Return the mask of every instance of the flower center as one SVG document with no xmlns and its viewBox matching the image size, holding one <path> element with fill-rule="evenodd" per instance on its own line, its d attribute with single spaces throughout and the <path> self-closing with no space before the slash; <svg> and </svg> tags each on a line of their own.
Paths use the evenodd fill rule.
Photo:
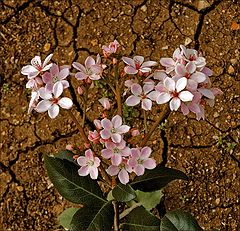
<svg viewBox="0 0 240 231">
<path fill-rule="evenodd" d="M 54 98 L 51 100 L 53 104 L 57 104 L 58 103 L 58 99 L 56 98 Z"/>
<path fill-rule="evenodd" d="M 34 67 L 36 67 L 38 71 L 41 71 L 42 69 L 41 65 L 36 61 L 34 59 L 33 63 Z"/>
<path fill-rule="evenodd" d="M 93 166 L 94 165 L 94 161 L 90 160 L 87 162 L 88 167 L 89 166 Z"/>
<path fill-rule="evenodd" d="M 116 133 L 116 129 L 114 128 L 112 128 L 111 131 L 111 133 Z"/>
<path fill-rule="evenodd" d="M 189 57 L 189 61 L 195 61 L 196 60 L 196 56 L 194 55 L 190 55 Z"/>
<path fill-rule="evenodd" d="M 173 93 L 171 94 L 173 98 L 178 97 L 179 93 L 177 91 L 173 91 L 175 92 L 171 92 Z"/>
<path fill-rule="evenodd" d="M 91 69 L 92 68 L 86 68 L 86 72 L 88 75 L 92 75 L 93 73 Z"/>
<path fill-rule="evenodd" d="M 118 154 L 119 152 L 119 150 L 116 146 L 114 149 L 113 147 L 113 152 L 114 154 Z"/>
<path fill-rule="evenodd" d="M 138 161 L 137 159 L 138 164 L 143 164 L 144 160 L 139 158 Z"/>
<path fill-rule="evenodd" d="M 140 68 L 140 64 L 138 62 L 134 64 L 136 65 L 135 66 L 138 71 Z"/>
<path fill-rule="evenodd" d="M 53 76 L 52 81 L 54 83 L 58 82 L 59 80 L 58 76 Z"/>
</svg>

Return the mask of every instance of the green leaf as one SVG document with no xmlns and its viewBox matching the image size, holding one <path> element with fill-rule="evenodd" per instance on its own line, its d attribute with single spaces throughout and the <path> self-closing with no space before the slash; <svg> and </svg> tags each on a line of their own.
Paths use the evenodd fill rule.
<svg viewBox="0 0 240 231">
<path fill-rule="evenodd" d="M 179 210 L 174 210 L 176 211 L 171 211 L 169 212 L 162 218 L 160 227 L 160 231 L 202 231 L 201 227 L 198 224 L 194 217 L 189 213 Z"/>
<path fill-rule="evenodd" d="M 114 212 L 112 203 L 111 201 L 103 204 L 99 207 L 93 207 L 95 206 L 89 207 L 84 207 L 78 210 L 73 217 L 72 222 L 71 220 L 70 230 L 73 231 L 78 231 L 83 230 L 94 231 L 99 230 L 104 231 L 104 230 L 108 231 L 111 230 L 113 224 L 114 216 Z"/>
<path fill-rule="evenodd" d="M 133 200 L 136 196 L 136 194 L 132 187 L 129 185 L 125 185 L 120 183 L 112 190 L 112 194 L 115 199 L 119 202 L 127 202 Z"/>
<path fill-rule="evenodd" d="M 66 160 L 63 160 L 45 155 L 44 156 L 44 160 L 48 175 L 50 179 L 56 188 L 63 197 L 68 200 L 74 203 L 81 204 L 90 205 L 88 206 L 102 204 L 107 201 L 103 198 L 101 190 L 96 180 L 92 180 L 89 176 L 82 177 L 78 175 L 78 171 L 79 167 L 72 163 Z"/>
<path fill-rule="evenodd" d="M 69 230 L 70 228 L 70 224 L 73 217 L 73 216 L 79 208 L 75 208 L 71 207 L 73 208 L 68 208 L 63 211 L 58 217 L 59 224 L 65 229 Z"/>
<path fill-rule="evenodd" d="M 160 221 L 159 219 L 149 212 L 143 207 L 141 206 L 142 207 L 138 207 L 131 212 L 126 218 L 127 218 L 127 221 L 126 222 L 121 224 L 121 228 L 124 230 L 135 231 L 159 231 Z"/>
<path fill-rule="evenodd" d="M 143 192 L 139 190 L 136 191 L 137 197 L 137 199 L 146 210 L 151 210 L 151 209 L 156 207 L 156 205 L 160 203 L 161 197 L 162 199 L 163 194 L 161 190 L 150 192 Z"/>
<path fill-rule="evenodd" d="M 64 160 L 64 159 L 74 163 L 74 164 L 78 165 L 75 159 L 73 158 L 74 154 L 74 153 L 68 150 L 64 150 L 62 151 L 61 151 L 55 155 L 54 156 L 54 157 Z"/>
<path fill-rule="evenodd" d="M 155 169 L 150 170 L 146 170 L 144 175 L 135 178 L 133 182 L 129 184 L 136 190 L 140 190 L 146 192 L 154 191 L 162 189 L 165 186 L 170 182 L 174 180 L 179 179 L 188 180 L 188 177 L 182 172 L 178 170 L 169 168 L 162 166 L 158 165 Z"/>
</svg>

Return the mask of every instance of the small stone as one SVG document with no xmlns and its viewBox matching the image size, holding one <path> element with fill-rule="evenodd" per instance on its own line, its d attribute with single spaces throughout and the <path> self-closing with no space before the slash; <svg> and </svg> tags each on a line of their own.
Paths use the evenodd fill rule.
<svg viewBox="0 0 240 231">
<path fill-rule="evenodd" d="M 219 113 L 217 112 L 216 111 L 213 115 L 214 119 L 215 118 L 219 117 Z"/>
<path fill-rule="evenodd" d="M 230 65 L 228 69 L 228 73 L 231 74 L 233 74 L 235 71 L 232 65 Z"/>
<path fill-rule="evenodd" d="M 231 64 L 235 65 L 239 62 L 238 61 L 237 59 L 230 59 Z"/>
<path fill-rule="evenodd" d="M 208 2 L 204 0 L 200 0 L 198 3 L 198 7 L 197 5 L 198 10 L 202 10 L 203 9 L 210 6 Z"/>
<path fill-rule="evenodd" d="M 48 52 L 50 50 L 51 44 L 50 43 L 46 43 L 43 48 L 44 50 L 44 52 Z"/>
<path fill-rule="evenodd" d="M 57 15 L 60 16 L 63 14 L 59 11 L 56 11 Z"/>
<path fill-rule="evenodd" d="M 142 11 L 145 12 L 147 11 L 147 6 L 145 5 L 144 4 L 141 8 Z"/>
<path fill-rule="evenodd" d="M 192 39 L 188 37 L 185 39 L 184 45 L 185 43 L 185 46 L 189 45 L 192 41 Z"/>
<path fill-rule="evenodd" d="M 215 201 L 216 205 L 219 205 L 220 201 L 220 198 L 217 198 Z"/>
<path fill-rule="evenodd" d="M 98 40 L 96 39 L 92 39 L 94 40 L 90 40 L 92 41 L 90 42 L 92 46 L 96 46 L 98 44 Z"/>
<path fill-rule="evenodd" d="M 16 187 L 18 191 L 22 192 L 24 188 L 22 186 L 18 186 Z"/>
<path fill-rule="evenodd" d="M 168 50 L 169 46 L 167 45 L 163 47 L 162 46 L 162 50 Z"/>
</svg>

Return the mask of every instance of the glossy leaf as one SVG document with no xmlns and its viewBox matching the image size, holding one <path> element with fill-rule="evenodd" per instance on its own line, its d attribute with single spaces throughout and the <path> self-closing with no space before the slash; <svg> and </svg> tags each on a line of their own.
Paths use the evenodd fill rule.
<svg viewBox="0 0 240 231">
<path fill-rule="evenodd" d="M 154 169 L 150 170 L 146 170 L 144 175 L 135 178 L 133 182 L 130 185 L 136 190 L 140 190 L 145 192 L 149 192 L 159 190 L 163 188 L 165 186 L 170 182 L 174 180 L 179 179 L 188 180 L 188 177 L 182 172 L 178 170 L 165 167 L 159 165 Z"/>
<path fill-rule="evenodd" d="M 136 194 L 134 190 L 130 185 L 125 185 L 120 183 L 112 190 L 112 194 L 115 199 L 119 202 L 127 202 L 133 200 L 136 196 Z"/>
<path fill-rule="evenodd" d="M 62 196 L 66 199 L 74 203 L 84 204 L 88 206 L 101 204 L 107 202 L 103 198 L 101 190 L 96 180 L 92 180 L 89 176 L 82 177 L 78 175 L 78 171 L 79 167 L 72 163 L 66 160 L 63 160 L 45 155 L 44 158 L 45 166 L 47 170 L 48 175 L 51 181 Z"/>
<path fill-rule="evenodd" d="M 95 206 L 88 207 L 84 207 L 78 210 L 74 215 L 70 225 L 70 231 L 78 231 L 83 230 L 92 231 L 99 230 L 103 231 L 107 231 L 111 230 L 113 224 L 114 214 L 113 206 L 111 201 L 103 204 L 99 207 L 93 207 Z"/>
<path fill-rule="evenodd" d="M 70 224 L 74 214 L 76 213 L 76 210 L 77 212 L 79 208 L 75 208 L 71 207 L 73 208 L 68 208 L 63 211 L 58 217 L 59 224 L 65 229 L 69 230 L 70 228 Z"/>
<path fill-rule="evenodd" d="M 159 231 L 160 224 L 160 220 L 154 216 L 154 215 L 149 212 L 143 207 L 141 206 L 142 207 L 138 207 L 131 212 L 126 218 L 126 222 L 121 224 L 121 226 L 122 230 L 137 231 Z"/>
<path fill-rule="evenodd" d="M 150 192 L 143 192 L 139 190 L 136 190 L 137 197 L 137 201 L 140 202 L 143 207 L 147 210 L 151 210 L 151 209 L 156 207 L 160 202 L 161 198 L 162 198 L 163 194 L 161 190 Z"/>
<path fill-rule="evenodd" d="M 198 224 L 194 217 L 189 213 L 179 210 L 174 210 L 176 211 L 171 211 L 169 212 L 162 218 L 160 227 L 160 231 L 202 231 L 201 227 Z"/>
</svg>

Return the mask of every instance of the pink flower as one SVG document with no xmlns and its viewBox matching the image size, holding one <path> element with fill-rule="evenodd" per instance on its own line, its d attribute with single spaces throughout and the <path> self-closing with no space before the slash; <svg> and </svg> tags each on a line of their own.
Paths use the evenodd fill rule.
<svg viewBox="0 0 240 231">
<path fill-rule="evenodd" d="M 187 83 L 187 79 L 185 77 L 181 78 L 176 82 L 172 79 L 168 77 L 164 79 L 163 85 L 164 89 L 163 90 L 159 95 L 156 100 L 156 101 L 158 104 L 162 104 L 167 102 L 170 101 L 170 108 L 173 112 L 173 110 L 177 111 L 181 104 L 181 101 L 185 102 L 190 101 L 193 99 L 193 95 L 191 92 L 187 91 L 181 91 L 186 87 Z"/>
<path fill-rule="evenodd" d="M 81 176 L 86 176 L 89 174 L 92 179 L 97 179 L 98 175 L 98 168 L 100 165 L 100 160 L 98 157 L 94 157 L 91 149 L 89 149 L 85 151 L 85 156 L 81 156 L 77 158 L 77 163 L 82 167 L 78 170 L 78 174 Z"/>
<path fill-rule="evenodd" d="M 126 105 L 130 106 L 134 106 L 140 103 L 141 101 L 141 107 L 145 110 L 151 110 L 152 106 L 152 99 L 153 101 L 156 97 L 156 93 L 151 91 L 154 89 L 154 85 L 148 83 L 144 84 L 143 89 L 138 83 L 137 85 L 136 83 L 131 85 L 131 91 L 133 95 L 129 96 L 125 101 Z M 150 91 L 151 93 L 149 93 Z"/>
<path fill-rule="evenodd" d="M 109 110 L 111 107 L 110 103 L 108 98 L 103 98 L 105 97 L 102 98 L 98 100 L 104 108 L 105 110 Z"/>
<path fill-rule="evenodd" d="M 29 115 L 34 107 L 35 109 L 36 107 L 36 105 L 39 99 L 39 92 L 37 91 L 32 91 L 31 94 L 31 99 L 29 104 L 28 113 Z"/>
<path fill-rule="evenodd" d="M 98 143 L 100 138 L 100 134 L 95 130 L 93 131 L 89 131 L 88 139 L 95 144 L 97 144 Z"/>
<path fill-rule="evenodd" d="M 95 127 L 100 130 L 101 129 L 102 129 L 101 121 L 96 119 L 95 118 L 93 122 L 95 126 Z"/>
<path fill-rule="evenodd" d="M 151 67 L 157 65 L 157 62 L 153 61 L 142 62 L 144 61 L 144 57 L 142 56 L 134 56 L 133 59 L 127 57 L 123 57 L 122 59 L 127 65 L 124 69 L 125 73 L 130 74 L 144 73 L 148 73 L 151 72 Z"/>
<path fill-rule="evenodd" d="M 119 143 L 107 142 L 105 143 L 106 149 L 104 149 L 101 151 L 102 155 L 105 159 L 110 159 L 111 157 L 111 161 L 112 165 L 114 165 L 118 166 L 122 161 L 122 159 L 123 155 L 125 157 L 129 156 L 131 153 L 131 152 L 130 148 L 126 146 L 126 142 L 123 140 Z"/>
<path fill-rule="evenodd" d="M 59 69 L 58 65 L 54 64 L 53 64 L 50 69 L 50 72 L 46 72 L 44 73 L 42 78 L 44 83 L 46 84 L 45 88 L 50 91 L 52 91 L 53 87 L 53 85 L 57 82 L 61 82 L 63 86 L 64 89 L 69 87 L 69 84 L 67 80 L 65 80 L 66 78 L 69 74 L 69 70 L 68 68 L 64 68 L 60 70 Z"/>
<path fill-rule="evenodd" d="M 91 57 L 90 56 L 86 58 L 85 63 L 85 67 L 81 64 L 77 62 L 75 62 L 73 63 L 73 67 L 80 71 L 76 73 L 75 77 L 79 80 L 86 80 L 90 79 L 91 80 L 98 80 L 102 77 L 100 76 L 103 70 L 101 64 L 95 62 L 95 60 Z"/>
<path fill-rule="evenodd" d="M 111 54 L 115 53 L 119 50 L 120 46 L 120 45 L 117 40 L 114 40 L 114 42 L 110 42 L 110 44 L 108 46 L 104 45 L 102 46 L 104 57 L 106 57 L 106 58 L 110 56 Z"/>
<path fill-rule="evenodd" d="M 71 108 L 73 104 L 71 99 L 66 97 L 64 97 L 60 99 L 59 98 L 63 91 L 63 85 L 59 82 L 57 83 L 55 83 L 53 87 L 53 94 L 44 88 L 40 88 L 39 90 L 39 94 L 42 99 L 37 105 L 36 107 L 36 111 L 41 113 L 42 112 L 48 111 L 48 113 L 49 117 L 53 119 L 54 118 L 59 114 L 59 106 L 65 109 L 69 109 Z"/>
<path fill-rule="evenodd" d="M 129 181 L 129 173 L 133 172 L 132 171 L 132 169 L 128 164 L 128 160 L 124 158 L 123 159 L 120 165 L 116 166 L 117 165 L 110 165 L 107 170 L 106 170 L 109 175 L 112 176 L 118 175 L 118 177 L 121 183 L 123 184 L 127 184 Z"/>
<path fill-rule="evenodd" d="M 137 176 L 143 175 L 145 171 L 145 167 L 147 169 L 154 169 L 156 166 L 156 162 L 154 159 L 150 158 L 149 157 L 152 151 L 150 147 L 145 147 L 141 149 L 139 148 L 131 148 L 132 158 L 129 159 L 129 164 L 133 169 Z"/>
<path fill-rule="evenodd" d="M 113 117 L 111 121 L 109 119 L 105 118 L 102 120 L 101 119 L 101 124 L 103 128 L 102 132 L 101 130 L 100 133 L 101 137 L 105 140 L 111 138 L 112 141 L 116 143 L 120 143 L 122 140 L 122 134 L 126 133 L 129 131 L 130 127 L 126 125 L 122 125 L 122 120 L 121 116 L 117 115 Z"/>
<path fill-rule="evenodd" d="M 40 56 L 35 56 L 31 61 L 31 65 L 24 66 L 21 71 L 21 72 L 23 75 L 27 75 L 29 79 L 35 78 L 36 77 L 41 73 L 45 71 L 49 70 L 52 65 L 53 64 L 47 64 L 50 60 L 52 58 L 53 54 L 49 54 L 51 55 L 47 56 L 43 63 L 44 64 L 42 64 Z"/>
</svg>

